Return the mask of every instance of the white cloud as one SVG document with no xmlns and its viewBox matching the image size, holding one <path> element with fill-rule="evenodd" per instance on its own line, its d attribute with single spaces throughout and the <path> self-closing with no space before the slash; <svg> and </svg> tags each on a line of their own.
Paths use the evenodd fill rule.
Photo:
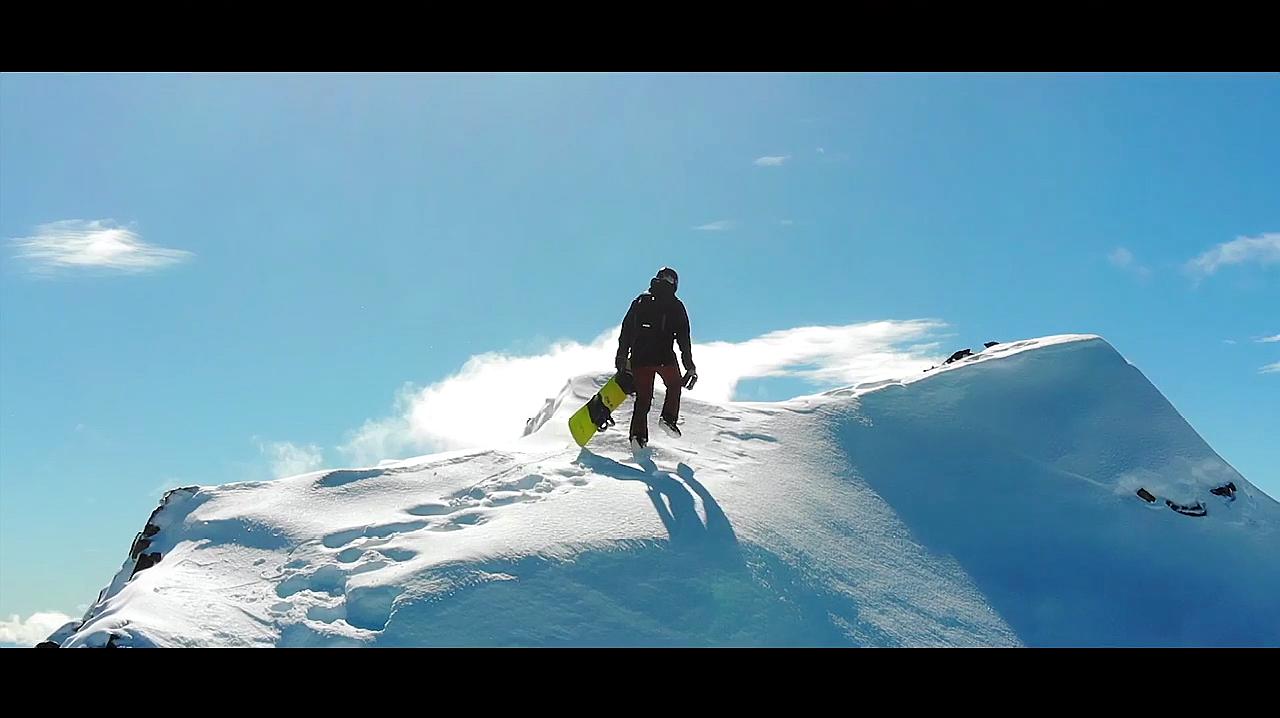
<svg viewBox="0 0 1280 718">
<path fill-rule="evenodd" d="M 1267 337 L 1263 337 L 1256 340 L 1259 343 L 1271 343 L 1280 342 L 1280 334 Z"/>
<path fill-rule="evenodd" d="M 429 402 L 433 398 L 426 395 L 426 389 L 420 389 L 407 382 L 397 394 L 392 416 L 381 419 L 369 419 L 357 430 L 350 432 L 347 442 L 337 449 L 352 459 L 354 463 L 372 466 L 382 459 L 400 457 L 423 448 L 437 448 L 456 445 L 450 438 L 437 436 L 430 426 L 420 429 L 414 423 L 416 402 Z M 453 392 L 446 391 L 434 398 L 442 408 L 462 402 Z M 457 380 L 468 381 L 456 375 Z"/>
<path fill-rule="evenodd" d="M 1229 339 L 1225 339 L 1221 341 L 1225 344 L 1232 345 L 1238 344 L 1236 340 Z"/>
<path fill-rule="evenodd" d="M 1260 368 L 1260 373 L 1280 373 L 1280 361 L 1272 364 L 1267 365 Z"/>
<path fill-rule="evenodd" d="M 1264 265 L 1280 264 L 1280 233 L 1265 233 L 1256 237 L 1239 237 L 1232 241 L 1221 244 L 1195 258 L 1187 263 L 1187 271 L 1197 278 L 1202 278 L 1215 274 L 1221 267 L 1249 263 Z"/>
<path fill-rule="evenodd" d="M 779 223 L 783 226 L 790 226 L 795 225 L 794 220 L 788 219 L 782 219 Z"/>
<path fill-rule="evenodd" d="M 56 630 L 74 619 L 70 616 L 54 611 L 34 613 L 24 621 L 16 614 L 11 614 L 9 621 L 0 620 L 0 643 L 32 646 L 45 640 Z"/>
<path fill-rule="evenodd" d="M 115 226 L 108 220 L 64 220 L 39 226 L 34 236 L 11 239 L 17 248 L 17 257 L 29 263 L 31 274 L 52 275 L 61 270 L 90 269 L 105 269 L 134 273 L 157 269 L 186 261 L 195 255 L 190 252 L 153 246 L 143 242 L 137 233 L 129 229 Z"/>
<path fill-rule="evenodd" d="M 292 476 L 309 472 L 322 468 L 324 461 L 323 451 L 321 447 L 315 445 L 299 446 L 289 442 L 266 442 L 258 441 L 260 451 L 268 458 L 273 476 L 277 478 Z"/>
<path fill-rule="evenodd" d="M 935 364 L 936 344 L 922 343 L 946 325 L 933 320 L 871 322 L 851 325 L 803 327 L 772 332 L 743 342 L 712 342 L 693 346 L 701 378 L 696 390 L 713 400 L 729 401 L 741 380 L 754 377 L 798 377 L 814 384 L 846 385 L 910 375 Z"/>
<path fill-rule="evenodd" d="M 1111 252 L 1108 256 L 1109 261 L 1115 266 L 1120 267 L 1127 267 L 1133 262 L 1133 255 L 1131 251 L 1123 247 L 1118 247 Z"/>
<path fill-rule="evenodd" d="M 731 220 L 720 220 L 694 227 L 695 230 L 704 231 L 725 231 L 734 227 L 735 223 Z"/>
<path fill-rule="evenodd" d="M 1131 251 L 1124 247 L 1117 247 L 1108 254 L 1108 261 L 1114 266 L 1121 269 L 1132 272 L 1142 279 L 1147 279 L 1151 274 L 1151 270 L 1147 267 L 1137 263 L 1134 255 Z"/>
<path fill-rule="evenodd" d="M 340 449 L 358 464 L 373 465 L 382 459 L 408 456 L 413 453 L 477 447 L 520 435 L 526 420 L 575 375 L 611 371 L 618 330 L 610 328 L 587 345 L 572 341 L 558 342 L 544 352 L 530 355 L 487 353 L 471 357 L 458 373 L 425 387 L 403 387 L 390 417 L 365 422 Z M 697 397 L 718 401 L 730 401 L 740 380 L 753 377 L 792 376 L 820 385 L 838 386 L 913 374 L 937 363 L 937 345 L 921 343 L 946 325 L 930 320 L 871 322 L 844 326 L 806 327 L 777 331 L 742 342 L 693 342 L 693 353 L 701 378 L 695 390 Z"/>
<path fill-rule="evenodd" d="M 782 156 L 765 156 L 757 158 L 753 163 L 757 166 L 765 167 L 780 166 L 790 159 L 792 155 L 784 155 Z"/>
<path fill-rule="evenodd" d="M 490 352 L 471 357 L 457 373 L 427 387 L 403 386 L 398 394 L 392 416 L 367 422 L 339 449 L 361 464 L 369 464 L 417 450 L 441 450 L 467 447 L 488 443 L 501 436 L 519 436 L 526 420 L 572 376 L 611 369 L 617 340 L 617 329 L 609 329 L 587 345 L 572 341 L 556 342 L 544 352 L 530 355 Z"/>
</svg>

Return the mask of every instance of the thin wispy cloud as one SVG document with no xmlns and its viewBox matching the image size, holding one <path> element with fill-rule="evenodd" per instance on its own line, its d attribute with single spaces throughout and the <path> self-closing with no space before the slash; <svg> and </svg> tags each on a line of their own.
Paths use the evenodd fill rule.
<svg viewBox="0 0 1280 718">
<path fill-rule="evenodd" d="M 815 150 L 818 161 L 825 163 L 834 163 L 843 162 L 849 159 L 849 154 L 839 151 L 834 151 L 824 147 L 817 147 Z"/>
<path fill-rule="evenodd" d="M 1117 247 L 1110 252 L 1107 257 L 1112 266 L 1133 273 L 1142 279 L 1150 278 L 1151 272 L 1149 268 L 1137 262 L 1134 254 L 1128 249 L 1124 247 Z"/>
<path fill-rule="evenodd" d="M 543 352 L 527 355 L 488 353 L 471 357 L 456 374 L 424 387 L 403 386 L 388 417 L 370 420 L 353 432 L 339 450 L 356 463 L 369 466 L 381 460 L 434 451 L 469 448 L 490 444 L 504 436 L 519 437 L 527 419 L 573 376 L 611 370 L 617 339 L 617 327 L 611 327 L 588 344 L 571 341 L 557 342 Z M 693 350 L 701 378 L 692 396 L 715 401 L 730 401 L 740 381 L 755 377 L 797 377 L 818 387 L 850 384 L 915 374 L 937 362 L 940 353 L 930 339 L 946 325 L 932 320 L 873 322 L 840 326 L 804 327 L 773 332 L 744 342 L 695 342 Z"/>
<path fill-rule="evenodd" d="M 1197 280 L 1211 276 L 1224 267 L 1247 264 L 1262 266 L 1280 265 L 1280 233 L 1265 233 L 1255 237 L 1240 237 L 1232 241 L 1223 243 L 1207 251 L 1187 263 L 1186 270 Z"/>
<path fill-rule="evenodd" d="M 1232 345 L 1238 344 L 1236 340 L 1229 339 L 1225 339 L 1221 341 L 1225 344 Z"/>
<path fill-rule="evenodd" d="M 1267 337 L 1262 337 L 1256 340 L 1256 342 L 1261 343 L 1273 343 L 1280 342 L 1280 334 Z"/>
<path fill-rule="evenodd" d="M 709 223 L 694 227 L 695 230 L 702 231 L 726 231 L 731 229 L 735 226 L 735 222 L 732 220 L 718 220 Z"/>
<path fill-rule="evenodd" d="M 259 449 L 268 460 L 273 477 L 280 478 L 311 472 L 323 468 L 324 458 L 323 449 L 315 445 L 298 446 L 290 442 L 263 442 L 258 440 Z"/>
<path fill-rule="evenodd" d="M 1118 247 L 1108 254 L 1108 258 L 1113 266 L 1122 267 L 1127 267 L 1131 265 L 1133 261 L 1133 255 L 1131 251 L 1123 247 Z"/>
<path fill-rule="evenodd" d="M 780 166 L 787 162 L 791 157 L 791 155 L 784 155 L 780 156 L 763 156 L 754 160 L 754 165 L 762 167 L 773 167 Z"/>
<path fill-rule="evenodd" d="M 1259 372 L 1264 374 L 1271 373 L 1280 373 L 1280 361 L 1272 364 L 1267 365 L 1260 368 Z"/>
<path fill-rule="evenodd" d="M 795 224 L 794 220 L 788 219 L 783 219 L 779 221 L 779 225 L 786 226 L 791 226 Z"/>
<path fill-rule="evenodd" d="M 126 273 L 138 273 L 160 269 L 187 261 L 196 255 L 188 251 L 159 247 L 148 244 L 133 230 L 115 225 L 109 220 L 65 220 L 38 226 L 34 235 L 28 237 L 12 238 L 16 257 L 27 265 L 30 273 L 39 276 L 50 276 L 71 271 L 102 270 Z"/>
<path fill-rule="evenodd" d="M 72 617 L 56 611 L 35 612 L 25 620 L 16 614 L 11 614 L 9 621 L 0 620 L 0 644 L 15 644 L 25 646 L 32 646 L 45 640 L 55 631 L 74 619 Z"/>
</svg>

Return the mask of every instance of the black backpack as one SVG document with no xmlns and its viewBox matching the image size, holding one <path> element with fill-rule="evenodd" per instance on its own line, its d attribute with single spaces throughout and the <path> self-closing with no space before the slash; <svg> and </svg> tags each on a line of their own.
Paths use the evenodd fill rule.
<svg viewBox="0 0 1280 718">
<path fill-rule="evenodd" d="M 666 355 L 671 353 L 671 343 L 674 333 L 667 328 L 669 323 L 668 316 L 669 303 L 659 302 L 657 297 L 646 292 L 638 297 L 635 317 L 636 325 L 632 351 L 633 356 L 641 358 L 640 364 L 669 359 Z"/>
</svg>

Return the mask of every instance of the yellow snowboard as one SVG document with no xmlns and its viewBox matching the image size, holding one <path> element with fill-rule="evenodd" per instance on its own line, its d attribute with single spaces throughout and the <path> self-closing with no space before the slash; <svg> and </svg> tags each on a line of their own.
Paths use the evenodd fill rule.
<svg viewBox="0 0 1280 718">
<path fill-rule="evenodd" d="M 630 374 L 613 376 L 590 400 L 570 417 L 568 424 L 573 437 L 579 446 L 585 446 L 597 432 L 606 429 L 614 424 L 611 414 L 634 391 Z M 623 376 L 621 384 L 618 377 Z"/>
</svg>

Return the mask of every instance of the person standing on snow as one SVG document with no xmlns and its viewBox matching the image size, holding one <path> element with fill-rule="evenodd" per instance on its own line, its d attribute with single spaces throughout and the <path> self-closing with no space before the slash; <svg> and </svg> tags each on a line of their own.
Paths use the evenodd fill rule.
<svg viewBox="0 0 1280 718">
<path fill-rule="evenodd" d="M 682 387 L 692 389 L 698 378 L 691 354 L 690 321 L 684 304 L 675 295 L 678 288 L 678 275 L 675 270 L 664 265 L 651 280 L 649 290 L 633 300 L 622 323 L 615 365 L 619 373 L 631 372 L 634 376 L 636 399 L 629 439 L 637 448 L 644 448 L 648 442 L 648 413 L 651 407 L 656 376 L 660 375 L 667 390 L 658 425 L 671 435 L 678 438 L 681 433 L 677 425 Z M 681 376 L 672 345 L 673 340 L 678 344 L 685 373 Z"/>
</svg>

